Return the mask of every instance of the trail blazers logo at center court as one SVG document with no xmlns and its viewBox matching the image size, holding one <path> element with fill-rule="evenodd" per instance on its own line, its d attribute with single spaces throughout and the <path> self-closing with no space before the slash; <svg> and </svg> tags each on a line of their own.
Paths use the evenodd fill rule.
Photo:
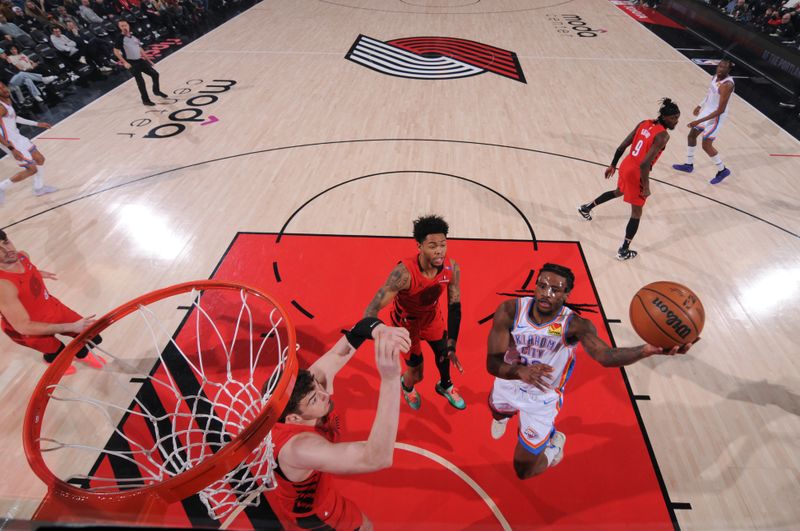
<svg viewBox="0 0 800 531">
<path fill-rule="evenodd" d="M 407 78 L 432 80 L 453 79 L 468 77 L 489 72 L 521 82 L 527 83 L 515 53 L 488 45 L 463 39 L 443 37 L 415 37 L 396 39 L 384 42 L 360 34 L 347 54 L 345 58 L 376 71 L 389 75 Z"/>
</svg>

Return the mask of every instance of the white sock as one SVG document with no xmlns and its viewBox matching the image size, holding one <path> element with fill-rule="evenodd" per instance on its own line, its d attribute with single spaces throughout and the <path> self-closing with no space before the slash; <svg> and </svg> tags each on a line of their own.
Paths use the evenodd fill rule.
<svg viewBox="0 0 800 531">
<path fill-rule="evenodd" d="M 696 146 L 688 146 L 687 149 L 687 160 L 686 164 L 693 165 L 694 154 L 695 152 Z"/>
<path fill-rule="evenodd" d="M 716 166 L 718 170 L 718 171 L 722 171 L 725 167 L 723 163 L 719 154 L 715 155 L 716 156 L 711 157 L 712 161 Z"/>
<path fill-rule="evenodd" d="M 44 169 L 40 166 L 37 166 L 37 172 L 33 176 L 33 186 L 34 190 L 38 190 L 44 185 L 43 178 Z"/>
<path fill-rule="evenodd" d="M 555 457 L 559 451 L 559 448 L 554 445 L 550 442 L 548 442 L 545 449 L 543 451 L 548 461 L 548 465 L 549 467 Z"/>
<path fill-rule="evenodd" d="M 3 191 L 9 188 L 14 183 L 8 178 L 6 178 L 6 179 L 0 182 L 0 191 Z"/>
</svg>

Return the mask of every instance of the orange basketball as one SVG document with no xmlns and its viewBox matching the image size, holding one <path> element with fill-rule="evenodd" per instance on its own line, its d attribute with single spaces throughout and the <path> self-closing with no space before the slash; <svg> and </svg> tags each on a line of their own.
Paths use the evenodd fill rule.
<svg viewBox="0 0 800 531">
<path fill-rule="evenodd" d="M 632 326 L 639 336 L 647 343 L 667 349 L 674 346 L 693 342 L 699 335 L 704 325 L 705 316 L 704 307 L 695 293 L 683 285 L 668 281 L 660 281 L 646 285 L 636 293 L 630 305 L 629 314 Z"/>
</svg>

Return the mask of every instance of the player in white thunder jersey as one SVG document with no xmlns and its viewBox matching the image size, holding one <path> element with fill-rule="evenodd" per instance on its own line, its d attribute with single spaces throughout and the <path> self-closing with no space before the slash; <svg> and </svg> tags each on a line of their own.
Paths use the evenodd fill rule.
<svg viewBox="0 0 800 531">
<path fill-rule="evenodd" d="M 564 387 L 574 367 L 576 349 L 579 343 L 590 356 L 605 367 L 624 366 L 655 354 L 673 355 L 687 353 L 689 344 L 664 352 L 662 348 L 646 344 L 631 348 L 612 348 L 598 337 L 594 325 L 564 305 L 574 285 L 575 277 L 571 270 L 561 265 L 547 263 L 539 270 L 534 296 L 504 301 L 496 310 L 488 340 L 487 371 L 496 377 L 488 400 L 493 418 L 491 433 L 496 440 L 504 434 L 508 420 L 520 412 L 518 438 L 513 460 L 514 469 L 519 479 L 526 479 L 540 474 L 559 463 L 563 457 L 566 435 L 555 430 L 554 423 L 563 401 Z"/>
<path fill-rule="evenodd" d="M 712 78 L 708 92 L 703 101 L 694 109 L 693 114 L 699 118 L 687 124 L 690 129 L 688 137 L 687 160 L 685 164 L 674 164 L 673 168 L 679 171 L 690 173 L 694 170 L 693 163 L 697 137 L 702 134 L 702 147 L 717 167 L 717 174 L 710 180 L 710 184 L 717 184 L 723 181 L 731 172 L 723 163 L 713 143 L 726 119 L 728 114 L 727 106 L 734 89 L 734 79 L 729 75 L 733 64 L 729 59 L 722 59 L 718 65 L 715 74 Z"/>
<path fill-rule="evenodd" d="M 4 83 L 0 82 L 0 148 L 14 157 L 22 169 L 10 178 L 0 181 L 0 205 L 4 202 L 5 192 L 12 184 L 33 176 L 33 189 L 34 195 L 39 196 L 57 191 L 57 188 L 45 185 L 43 173 L 44 157 L 30 140 L 21 134 L 17 128 L 17 124 L 30 125 L 46 129 L 51 128 L 50 124 L 25 119 L 18 116 L 14 110 L 9 89 Z"/>
</svg>

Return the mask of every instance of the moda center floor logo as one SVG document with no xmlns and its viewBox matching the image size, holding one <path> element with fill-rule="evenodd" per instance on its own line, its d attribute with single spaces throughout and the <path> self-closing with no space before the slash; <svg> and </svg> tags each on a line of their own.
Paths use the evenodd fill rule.
<svg viewBox="0 0 800 531">
<path fill-rule="evenodd" d="M 571 37 L 592 38 L 607 32 L 607 30 L 595 28 L 585 21 L 580 15 L 574 14 L 549 14 L 545 16 L 554 26 L 557 32 L 563 36 Z"/>
<path fill-rule="evenodd" d="M 394 76 L 414 79 L 437 80 L 464 78 L 489 72 L 524 83 L 527 83 L 516 54 L 513 52 L 478 42 L 463 39 L 444 37 L 412 37 L 382 41 L 360 34 L 345 57 L 349 60 L 381 73 Z"/>
</svg>

